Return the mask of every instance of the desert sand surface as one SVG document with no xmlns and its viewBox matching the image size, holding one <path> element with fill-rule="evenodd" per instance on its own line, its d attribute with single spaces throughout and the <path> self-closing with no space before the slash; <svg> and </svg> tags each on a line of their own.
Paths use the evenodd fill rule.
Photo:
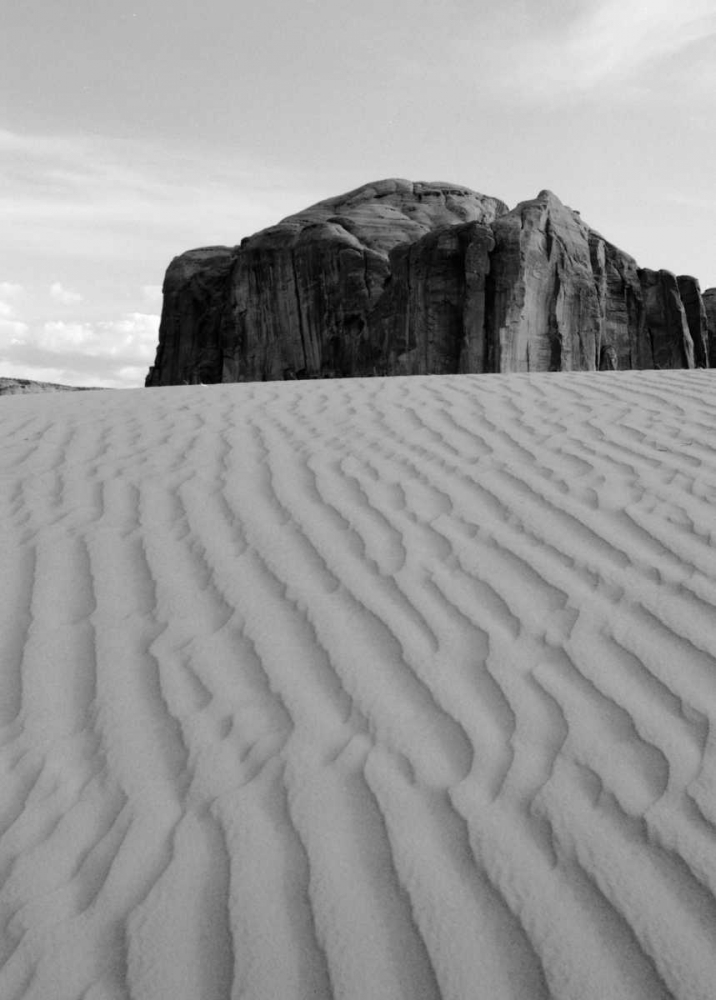
<svg viewBox="0 0 716 1000">
<path fill-rule="evenodd" d="M 11 397 L 0 406 L 0 996 L 10 1000 L 713 1000 L 716 984 L 716 374 L 706 371 L 350 379 Z"/>
</svg>

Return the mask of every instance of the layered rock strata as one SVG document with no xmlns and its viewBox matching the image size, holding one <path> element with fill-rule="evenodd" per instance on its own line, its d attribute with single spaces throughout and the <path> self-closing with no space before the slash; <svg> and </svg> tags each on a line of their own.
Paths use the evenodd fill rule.
<svg viewBox="0 0 716 1000">
<path fill-rule="evenodd" d="M 709 309 L 695 279 L 638 268 L 634 259 L 606 240 L 548 190 L 510 210 L 498 199 L 452 184 L 391 180 L 377 182 L 317 204 L 249 238 L 235 248 L 215 247 L 191 251 L 172 260 L 164 283 L 164 303 L 156 361 L 147 378 L 147 385 L 361 375 L 690 367 L 710 364 Z"/>
</svg>

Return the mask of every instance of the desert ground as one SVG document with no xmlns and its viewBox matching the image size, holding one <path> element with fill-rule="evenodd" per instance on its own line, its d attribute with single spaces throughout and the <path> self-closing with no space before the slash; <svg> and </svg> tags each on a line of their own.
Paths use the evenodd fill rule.
<svg viewBox="0 0 716 1000">
<path fill-rule="evenodd" d="M 2 1000 L 696 1000 L 713 1000 L 716 972 L 716 372 L 630 372 L 347 379 L 14 396 L 0 402 L 0 992 Z"/>
</svg>

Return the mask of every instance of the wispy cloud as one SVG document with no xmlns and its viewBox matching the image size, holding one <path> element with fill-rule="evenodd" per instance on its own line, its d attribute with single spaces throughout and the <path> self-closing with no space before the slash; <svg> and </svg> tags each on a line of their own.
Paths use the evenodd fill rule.
<svg viewBox="0 0 716 1000">
<path fill-rule="evenodd" d="M 630 0 L 605 0 L 590 6 L 588 12 L 573 24 L 566 37 L 566 63 L 554 77 L 575 82 L 580 86 L 588 88 L 607 80 L 622 80 L 634 78 L 645 68 L 716 32 L 716 15 L 712 0 L 683 0 L 676 6 L 672 0 Z"/>
<path fill-rule="evenodd" d="M 697 43 L 716 36 L 716 11 L 712 0 L 683 0 L 677 5 L 669 0 L 584 0 L 557 19 L 540 26 L 528 18 L 510 17 L 503 11 L 481 23 L 475 36 L 468 33 L 454 43 L 454 52 L 466 73 L 479 77 L 480 86 L 494 94 L 532 103 L 559 98 L 569 101 L 597 90 L 620 90 L 631 94 L 643 92 L 645 75 L 665 60 L 687 50 Z M 695 87 L 702 70 L 694 65 Z"/>
<path fill-rule="evenodd" d="M 0 166 L 4 181 L 0 212 L 4 220 L 4 243 L 26 250 L 54 248 L 74 257 L 111 259 L 131 253 L 149 256 L 158 248 L 171 247 L 171 255 L 206 242 L 234 242 L 311 201 L 317 192 L 297 181 L 281 169 L 272 170 L 243 156 L 233 163 L 228 156 L 210 153 L 191 155 L 148 142 L 112 139 L 100 136 L 27 136 L 0 129 Z"/>
</svg>

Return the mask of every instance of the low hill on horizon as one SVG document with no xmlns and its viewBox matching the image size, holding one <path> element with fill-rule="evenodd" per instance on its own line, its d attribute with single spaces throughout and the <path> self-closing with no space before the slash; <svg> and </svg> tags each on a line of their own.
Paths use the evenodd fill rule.
<svg viewBox="0 0 716 1000">
<path fill-rule="evenodd" d="M 79 387 L 18 378 L 0 377 L 0 396 L 31 394 L 53 392 L 89 391 L 98 387 L 86 386 Z"/>
</svg>

